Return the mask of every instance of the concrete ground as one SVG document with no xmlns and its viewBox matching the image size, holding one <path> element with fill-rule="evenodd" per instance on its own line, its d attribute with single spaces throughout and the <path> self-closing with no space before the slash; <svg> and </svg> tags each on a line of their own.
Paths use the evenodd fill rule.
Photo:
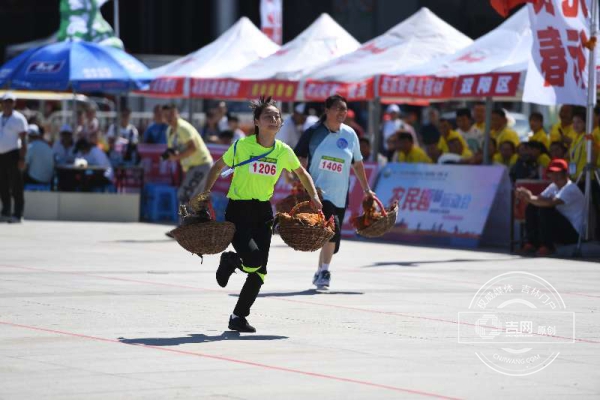
<svg viewBox="0 0 600 400">
<path fill-rule="evenodd" d="M 164 236 L 167 226 L 144 224 L 88 223 L 26 221 L 20 225 L 0 224 L 0 399 L 335 399 L 512 398 L 535 399 L 599 399 L 600 391 L 600 264 L 587 261 L 521 258 L 509 254 L 414 247 L 345 240 L 332 265 L 332 289 L 327 293 L 314 292 L 310 285 L 317 254 L 293 252 L 276 235 L 273 244 L 267 281 L 248 321 L 258 328 L 257 334 L 239 334 L 227 331 L 227 320 L 244 279 L 234 274 L 227 289 L 218 288 L 214 278 L 218 256 L 205 256 L 204 264 Z M 474 294 L 489 279 L 509 271 L 529 271 L 552 283 L 576 317 L 576 338 L 573 344 L 555 344 L 561 355 L 543 371 L 523 377 L 507 376 L 491 370 L 476 357 L 476 345 L 457 343 L 457 312 L 467 311 Z"/>
</svg>

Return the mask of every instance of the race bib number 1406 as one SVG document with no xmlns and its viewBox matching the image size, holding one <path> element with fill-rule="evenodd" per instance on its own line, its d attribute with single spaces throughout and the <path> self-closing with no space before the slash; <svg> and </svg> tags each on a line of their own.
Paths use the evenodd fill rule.
<svg viewBox="0 0 600 400">
<path fill-rule="evenodd" d="M 337 173 L 342 173 L 344 164 L 344 160 L 338 158 L 323 156 L 320 161 L 319 169 Z"/>
</svg>

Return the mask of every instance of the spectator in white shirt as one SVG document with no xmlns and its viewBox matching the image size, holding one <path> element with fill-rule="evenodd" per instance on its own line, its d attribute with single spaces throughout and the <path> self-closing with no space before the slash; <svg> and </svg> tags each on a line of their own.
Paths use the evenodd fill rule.
<svg viewBox="0 0 600 400">
<path fill-rule="evenodd" d="M 294 148 L 302 135 L 305 129 L 304 125 L 307 119 L 305 112 L 305 103 L 299 103 L 294 107 L 293 112 L 288 118 L 286 118 L 279 131 L 276 138 Z"/>
<path fill-rule="evenodd" d="M 383 128 L 383 133 L 385 146 L 385 150 L 390 150 L 387 146 L 387 139 L 398 131 L 400 130 L 408 132 L 413 136 L 414 145 L 418 147 L 419 142 L 415 132 L 414 128 L 405 122 L 401 118 L 401 110 L 399 106 L 395 104 L 392 104 L 387 107 L 386 112 L 389 115 L 390 119 L 384 123 Z"/>
<path fill-rule="evenodd" d="M 555 252 L 555 244 L 577 244 L 583 223 L 585 204 L 584 196 L 578 187 L 569 179 L 568 166 L 565 160 L 555 159 L 548 165 L 548 175 L 552 182 L 539 196 L 534 196 L 528 189 L 521 187 L 517 188 L 516 194 L 518 198 L 528 203 L 526 210 L 526 233 L 527 241 L 522 250 L 525 254 L 537 251 L 537 256 L 547 256 Z"/>
<path fill-rule="evenodd" d="M 103 174 L 107 181 L 103 184 L 108 184 L 113 178 L 113 171 L 111 163 L 106 153 L 99 148 L 83 138 L 77 144 L 77 153 L 76 158 L 82 158 L 86 160 L 88 166 L 101 167 L 105 169 Z"/>
<path fill-rule="evenodd" d="M 24 116 L 20 113 L 14 110 L 16 99 L 14 94 L 7 92 L 2 96 L 2 112 L 0 126 L 0 199 L 2 203 L 2 209 L 0 217 L 0 221 L 9 222 L 20 222 L 22 218 L 24 206 L 24 193 L 22 171 L 25 166 L 25 160 L 27 149 L 25 142 L 28 124 Z M 14 210 L 13 210 L 11 200 L 14 200 Z"/>
<path fill-rule="evenodd" d="M 471 112 L 468 108 L 463 108 L 456 111 L 456 120 L 457 130 L 465 140 L 470 150 L 475 154 L 481 152 L 484 139 L 484 132 L 481 131 L 474 125 Z"/>
<path fill-rule="evenodd" d="M 131 110 L 128 108 L 124 108 L 121 112 L 120 126 L 117 130 L 116 124 L 111 125 L 107 133 L 107 139 L 112 141 L 113 139 L 115 144 L 123 146 L 123 161 L 137 163 L 139 159 L 137 150 L 137 146 L 139 142 L 139 134 L 137 129 L 134 125 L 130 123 L 131 115 Z"/>
<path fill-rule="evenodd" d="M 28 136 L 29 142 L 25 162 L 26 162 L 25 183 L 42 184 L 47 184 L 51 182 L 54 172 L 54 155 L 52 150 L 48 144 L 43 139 L 38 126 L 31 123 L 28 128 Z"/>
</svg>

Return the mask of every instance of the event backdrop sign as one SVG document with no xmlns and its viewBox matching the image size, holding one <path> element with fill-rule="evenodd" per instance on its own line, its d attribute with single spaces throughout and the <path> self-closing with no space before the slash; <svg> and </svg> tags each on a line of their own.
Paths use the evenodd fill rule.
<svg viewBox="0 0 600 400">
<path fill-rule="evenodd" d="M 391 163 L 382 169 L 376 188 L 376 193 L 384 205 L 388 205 L 395 201 L 399 202 L 399 209 L 396 226 L 383 238 L 389 240 L 436 245 L 448 245 L 464 247 L 476 247 L 479 243 L 498 188 L 505 170 L 503 166 L 477 166 Z"/>
</svg>

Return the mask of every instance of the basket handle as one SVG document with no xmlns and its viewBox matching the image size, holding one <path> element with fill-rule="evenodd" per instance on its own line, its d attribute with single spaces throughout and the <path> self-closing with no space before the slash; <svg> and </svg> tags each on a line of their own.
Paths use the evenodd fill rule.
<svg viewBox="0 0 600 400">
<path fill-rule="evenodd" d="M 289 214 L 292 217 L 294 217 L 298 210 L 302 207 L 308 205 L 312 207 L 313 209 L 317 209 L 316 208 L 312 202 L 313 201 L 305 201 L 297 204 L 292 208 Z M 320 211 L 319 209 L 318 214 L 323 222 L 324 220 L 325 222 L 325 217 L 321 209 Z"/>
<path fill-rule="evenodd" d="M 385 217 L 387 216 L 387 212 L 385 208 L 380 200 L 377 196 L 373 195 L 372 196 L 373 198 L 376 203 L 380 209 L 381 211 L 382 216 Z M 369 197 L 369 195 L 366 195 L 365 198 Z"/>
</svg>

